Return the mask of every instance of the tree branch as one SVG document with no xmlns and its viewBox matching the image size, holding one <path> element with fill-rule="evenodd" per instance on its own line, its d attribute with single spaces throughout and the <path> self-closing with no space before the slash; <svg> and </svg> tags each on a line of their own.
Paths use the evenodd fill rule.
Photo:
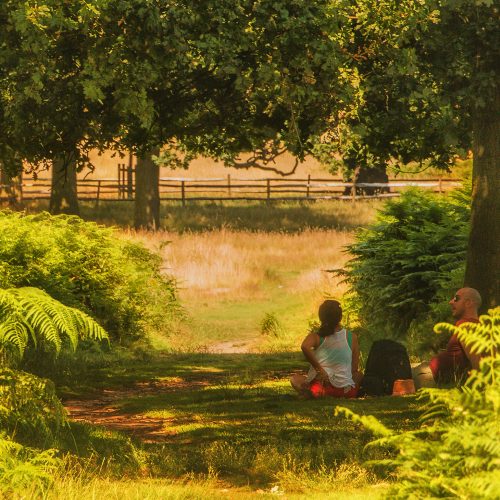
<svg viewBox="0 0 500 500">
<path fill-rule="evenodd" d="M 245 169 L 255 168 L 260 170 L 273 172 L 283 176 L 289 176 L 294 174 L 299 164 L 299 160 L 296 156 L 292 169 L 286 172 L 276 167 L 268 165 L 271 163 L 275 164 L 278 157 L 284 154 L 288 150 L 285 148 L 272 147 L 270 148 L 264 148 L 261 150 L 257 150 L 245 161 L 241 161 L 237 158 L 229 164 L 234 168 Z"/>
</svg>

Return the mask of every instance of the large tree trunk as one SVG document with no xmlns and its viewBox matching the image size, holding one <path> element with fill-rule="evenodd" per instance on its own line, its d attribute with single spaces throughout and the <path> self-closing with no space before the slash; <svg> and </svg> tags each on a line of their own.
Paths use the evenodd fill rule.
<svg viewBox="0 0 500 500">
<path fill-rule="evenodd" d="M 79 215 L 79 208 L 77 192 L 77 177 L 76 164 L 72 161 L 58 159 L 53 162 L 52 174 L 51 193 L 49 209 L 52 214 L 60 214 L 62 213 L 75 215 Z"/>
<path fill-rule="evenodd" d="M 159 185 L 159 167 L 151 160 L 152 155 L 157 155 L 159 151 L 153 151 L 145 155 L 137 157 L 137 164 L 135 174 L 135 229 L 157 230 L 160 226 L 160 208 Z"/>
<path fill-rule="evenodd" d="M 497 86 L 496 94 L 484 111 L 476 116 L 473 125 L 473 182 L 471 227 L 468 246 L 465 280 L 465 285 L 476 288 L 481 294 L 483 298 L 483 310 L 500 305 L 500 173 L 499 169 L 500 149 L 500 90 Z"/>
<path fill-rule="evenodd" d="M 386 165 L 380 165 L 376 167 L 356 167 L 350 182 L 352 182 L 356 185 L 356 194 L 372 196 L 376 194 L 387 193 L 390 191 L 388 187 L 367 187 L 357 186 L 359 184 L 368 183 L 366 184 L 377 183 L 388 183 L 389 181 L 388 175 L 386 171 Z M 346 187 L 343 195 L 352 195 L 352 187 Z"/>
<path fill-rule="evenodd" d="M 22 161 L 16 161 L 14 165 L 9 165 L 8 167 L 0 160 L 0 199 L 4 199 L 10 207 L 17 209 L 21 207 L 22 199 Z"/>
</svg>

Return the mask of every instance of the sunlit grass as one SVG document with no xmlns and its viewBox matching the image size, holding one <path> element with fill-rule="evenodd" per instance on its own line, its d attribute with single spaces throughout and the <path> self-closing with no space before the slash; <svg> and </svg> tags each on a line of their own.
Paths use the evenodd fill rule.
<svg viewBox="0 0 500 500">
<path fill-rule="evenodd" d="M 95 368 L 91 374 L 92 385 L 121 388 L 112 406 L 131 418 L 155 418 L 163 420 L 163 428 L 142 443 L 136 435 L 133 452 L 112 433 L 88 433 L 86 449 L 100 450 L 86 471 L 88 481 L 80 480 L 76 471 L 57 480 L 51 498 L 114 498 L 119 484 L 116 474 L 123 478 L 123 498 L 182 498 L 209 498 L 248 498 L 252 495 L 283 495 L 287 498 L 376 498 L 388 487 L 382 478 L 365 467 L 362 462 L 380 452 L 365 452 L 364 447 L 371 435 L 359 425 L 334 415 L 335 405 L 342 404 L 361 414 L 373 414 L 392 429 L 415 428 L 420 410 L 414 397 L 387 397 L 340 401 L 331 399 L 308 401 L 298 399 L 289 384 L 288 377 L 294 371 L 305 370 L 306 364 L 299 353 L 218 355 L 201 353 L 153 356 L 146 362 L 114 359 L 114 363 Z M 143 390 L 145 380 L 156 386 L 153 392 Z M 130 456 L 128 465 L 119 465 L 126 455 Z M 103 453 L 108 457 L 103 463 L 98 455 Z M 75 379 L 73 392 L 79 388 Z"/>
<path fill-rule="evenodd" d="M 348 257 L 344 247 L 353 241 L 353 233 L 346 231 L 308 229 L 300 233 L 276 233 L 232 231 L 223 229 L 201 233 L 131 233 L 135 238 L 139 238 L 163 256 L 166 272 L 175 276 L 178 280 L 181 301 L 191 317 L 182 329 L 182 334 L 170 337 L 164 346 L 177 350 L 194 350 L 207 349 L 217 343 L 231 339 L 238 340 L 253 339 L 252 350 L 271 348 L 278 350 L 294 348 L 301 337 L 306 333 L 309 321 L 314 318 L 318 305 L 326 296 L 341 298 L 346 287 L 329 271 L 342 268 Z M 270 314 L 275 315 L 283 326 L 282 334 L 279 339 L 261 335 L 260 326 L 264 317 Z"/>
</svg>

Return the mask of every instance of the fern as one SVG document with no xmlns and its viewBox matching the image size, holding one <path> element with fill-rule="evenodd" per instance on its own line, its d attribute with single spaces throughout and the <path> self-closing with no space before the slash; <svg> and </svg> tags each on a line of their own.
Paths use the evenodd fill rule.
<svg viewBox="0 0 500 500">
<path fill-rule="evenodd" d="M 61 460 L 55 457 L 56 450 L 39 451 L 25 447 L 11 440 L 4 435 L 0 435 L 0 494 L 11 494 L 18 493 L 23 490 L 29 490 L 29 494 L 35 496 L 42 496 L 54 479 L 54 473 L 62 464 Z"/>
<path fill-rule="evenodd" d="M 99 341 L 108 340 L 108 335 L 102 327 L 88 315 L 76 309 L 63 305 L 43 291 L 33 287 L 25 287 L 14 289 L 0 289 L 0 350 L 12 348 L 22 357 L 31 339 L 34 346 L 47 346 L 57 354 L 66 340 L 74 352 L 80 339 L 90 339 Z"/>
<path fill-rule="evenodd" d="M 415 190 L 408 190 L 399 199 L 387 202 L 377 216 L 376 222 L 366 229 L 358 232 L 354 243 L 346 248 L 353 257 L 346 265 L 345 270 L 338 272 L 349 286 L 354 299 L 352 304 L 362 330 L 375 338 L 405 338 L 414 325 L 422 325 L 424 319 L 431 315 L 433 324 L 447 317 L 434 313 L 434 307 L 442 302 L 441 294 L 450 295 L 450 276 L 457 274 L 458 281 L 463 281 L 463 264 L 465 259 L 468 230 L 468 206 L 462 206 L 466 201 L 438 197 Z M 424 326 L 417 334 L 418 340 L 426 330 Z M 463 193 L 463 200 L 470 198 L 468 191 Z"/>
<path fill-rule="evenodd" d="M 380 437 L 368 445 L 389 447 L 397 452 L 394 458 L 371 463 L 388 466 L 398 472 L 398 481 L 389 494 L 389 498 L 433 498 L 437 497 L 473 499 L 500 499 L 500 306 L 481 317 L 478 324 L 469 323 L 456 327 L 446 324 L 438 324 L 435 328 L 436 332 L 456 333 L 462 341 L 472 346 L 475 352 L 482 355 L 479 370 L 472 372 L 463 387 L 449 390 L 435 389 L 422 390 L 420 397 L 427 401 L 421 427 L 415 431 L 393 433 L 373 418 L 354 415 L 350 410 L 340 408 L 335 411 L 363 424 Z"/>
<path fill-rule="evenodd" d="M 52 445 L 60 429 L 66 423 L 66 412 L 55 392 L 54 384 L 50 380 L 41 378 L 26 372 L 4 368 L 0 372 L 0 431 L 6 431 L 11 435 L 15 435 L 17 440 L 44 447 Z"/>
</svg>

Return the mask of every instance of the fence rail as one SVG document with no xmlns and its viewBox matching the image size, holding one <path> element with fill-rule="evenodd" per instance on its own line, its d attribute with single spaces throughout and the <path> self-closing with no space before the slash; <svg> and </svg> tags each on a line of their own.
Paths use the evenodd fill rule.
<svg viewBox="0 0 500 500">
<path fill-rule="evenodd" d="M 340 179 L 324 178 L 297 178 L 293 179 L 279 178 L 266 178 L 256 179 L 232 178 L 229 174 L 228 177 L 196 179 L 164 177 L 159 179 L 159 191 L 161 200 L 181 201 L 183 205 L 190 201 L 204 200 L 211 201 L 234 200 L 268 200 L 311 200 L 334 199 L 383 198 L 399 196 L 403 189 L 414 186 L 437 192 L 444 192 L 460 185 L 456 179 L 447 179 L 441 178 L 421 180 L 400 179 L 392 180 L 387 183 L 362 183 L 344 182 Z M 119 166 L 118 179 L 79 179 L 77 185 L 79 199 L 83 201 L 93 201 L 97 204 L 101 201 L 129 201 L 135 198 L 134 172 L 129 166 Z M 27 181 L 19 185 L 23 200 L 49 199 L 52 180 L 40 177 L 37 181 Z M 8 199 L 6 192 L 7 186 L 0 185 L 0 200 Z"/>
</svg>

